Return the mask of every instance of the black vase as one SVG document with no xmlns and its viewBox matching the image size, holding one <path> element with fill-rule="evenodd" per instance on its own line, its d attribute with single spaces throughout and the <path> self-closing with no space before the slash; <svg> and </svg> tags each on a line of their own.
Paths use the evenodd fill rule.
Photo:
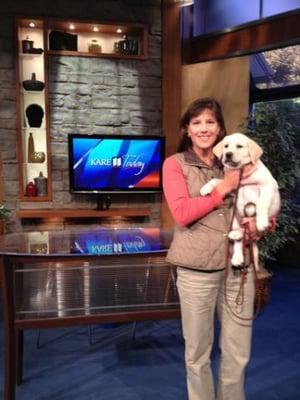
<svg viewBox="0 0 300 400">
<path fill-rule="evenodd" d="M 43 90 L 45 85 L 44 84 L 42 81 L 36 80 L 36 74 L 32 72 L 32 76 L 30 80 L 27 80 L 23 81 L 23 86 L 25 90 L 32 91 L 41 91 Z"/>
<path fill-rule="evenodd" d="M 44 114 L 42 107 L 36 104 L 30 104 L 26 109 L 26 114 L 28 121 L 29 126 L 32 127 L 41 127 Z"/>
</svg>

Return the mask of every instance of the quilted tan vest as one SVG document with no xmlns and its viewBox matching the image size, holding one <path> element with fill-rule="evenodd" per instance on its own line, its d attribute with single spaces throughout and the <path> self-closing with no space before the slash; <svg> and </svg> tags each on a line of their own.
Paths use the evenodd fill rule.
<svg viewBox="0 0 300 400">
<path fill-rule="evenodd" d="M 230 223 L 231 214 L 230 209 L 233 203 L 232 196 L 229 196 L 220 207 L 214 210 L 202 218 L 196 221 L 187 227 L 175 226 L 174 237 L 167 255 L 167 261 L 175 265 L 196 269 L 207 270 L 213 270 L 225 268 L 226 264 L 228 238 L 228 231 Z M 200 160 L 191 150 L 182 153 L 178 153 L 173 156 L 179 163 L 182 169 L 187 185 L 190 196 L 193 197 L 199 196 L 200 188 L 212 178 L 223 178 L 222 166 L 217 162 L 213 167 L 209 167 Z"/>
</svg>

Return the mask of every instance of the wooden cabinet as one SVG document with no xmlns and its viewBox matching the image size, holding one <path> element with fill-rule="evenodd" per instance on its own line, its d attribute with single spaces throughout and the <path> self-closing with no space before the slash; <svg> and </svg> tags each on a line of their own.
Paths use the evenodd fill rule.
<svg viewBox="0 0 300 400">
<path fill-rule="evenodd" d="M 136 59 L 143 60 L 148 58 L 148 30 L 146 25 L 134 23 L 113 23 L 73 21 L 73 20 L 66 21 L 55 19 L 39 19 L 19 16 L 16 20 L 17 40 L 16 72 L 17 92 L 17 142 L 19 169 L 20 197 L 21 201 L 51 201 L 52 197 L 51 166 L 50 137 L 50 120 L 48 102 L 48 80 L 47 65 L 48 57 L 55 55 L 128 59 Z M 43 191 L 39 190 L 35 194 L 35 188 L 32 184 L 40 177 L 44 178 Z"/>
</svg>

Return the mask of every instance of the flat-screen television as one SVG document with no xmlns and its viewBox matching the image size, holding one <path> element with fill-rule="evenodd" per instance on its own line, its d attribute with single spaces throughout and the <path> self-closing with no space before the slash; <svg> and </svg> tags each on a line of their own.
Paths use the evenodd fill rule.
<svg viewBox="0 0 300 400">
<path fill-rule="evenodd" d="M 116 135 L 106 135 L 70 134 L 68 138 L 70 188 L 71 193 L 92 193 L 99 194 L 140 192 L 141 193 L 158 192 L 162 190 L 162 164 L 164 156 L 164 137 L 160 136 Z"/>
</svg>

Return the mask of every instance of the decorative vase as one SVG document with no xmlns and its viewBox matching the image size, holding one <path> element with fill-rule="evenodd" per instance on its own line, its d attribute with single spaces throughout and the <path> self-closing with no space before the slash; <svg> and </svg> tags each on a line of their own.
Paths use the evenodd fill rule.
<svg viewBox="0 0 300 400">
<path fill-rule="evenodd" d="M 40 170 L 39 176 L 35 178 L 34 179 L 35 184 L 37 189 L 37 196 L 46 196 L 47 194 L 47 178 L 43 176 L 42 170 L 41 172 Z"/>
<path fill-rule="evenodd" d="M 44 82 L 37 80 L 36 79 L 36 73 L 32 73 L 32 76 L 30 80 L 26 80 L 22 83 L 25 90 L 32 91 L 42 91 L 44 88 Z"/>
<path fill-rule="evenodd" d="M 32 162 L 32 158 L 35 151 L 35 148 L 33 136 L 31 132 L 29 133 L 28 144 L 28 161 L 29 163 Z"/>
<path fill-rule="evenodd" d="M 25 194 L 25 195 L 29 197 L 33 197 L 37 196 L 37 189 L 35 184 L 32 181 L 30 182 L 26 185 Z"/>
<path fill-rule="evenodd" d="M 46 157 L 45 153 L 43 152 L 36 152 L 35 150 L 35 146 L 33 136 L 31 132 L 29 133 L 28 144 L 28 163 L 42 163 L 45 161 Z"/>
<path fill-rule="evenodd" d="M 34 163 L 43 163 L 45 161 L 46 157 L 44 152 L 36 152 L 36 151 L 32 154 L 31 161 L 29 162 Z"/>
<path fill-rule="evenodd" d="M 98 40 L 94 39 L 92 40 L 91 41 L 91 42 L 88 47 L 88 51 L 91 53 L 101 53 L 102 50 L 100 44 L 99 46 Z"/>
<path fill-rule="evenodd" d="M 42 107 L 37 104 L 30 104 L 26 109 L 26 114 L 28 121 L 29 127 L 41 127 L 44 114 Z"/>
</svg>

